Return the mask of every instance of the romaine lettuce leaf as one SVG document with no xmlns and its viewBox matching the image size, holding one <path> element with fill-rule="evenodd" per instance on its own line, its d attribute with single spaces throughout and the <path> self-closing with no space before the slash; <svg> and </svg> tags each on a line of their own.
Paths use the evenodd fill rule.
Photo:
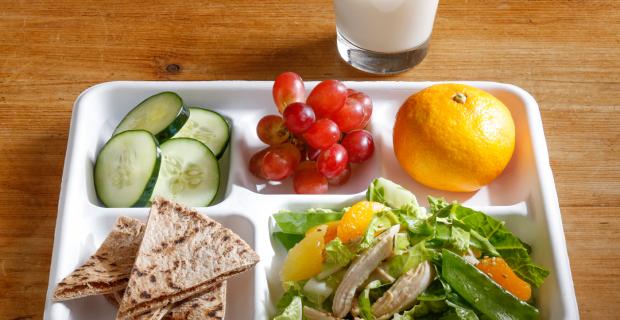
<svg viewBox="0 0 620 320">
<path fill-rule="evenodd" d="M 341 219 L 342 216 L 345 209 L 338 211 L 327 209 L 311 209 L 304 212 L 281 211 L 273 215 L 273 217 L 277 225 L 277 229 L 273 232 L 273 236 L 281 242 L 288 251 L 297 243 L 303 239 L 306 231 L 314 226 Z"/>
<path fill-rule="evenodd" d="M 325 247 L 325 260 L 322 266 L 322 270 L 318 277 L 320 280 L 330 275 L 344 267 L 348 265 L 355 256 L 355 253 L 348 248 L 340 239 L 336 238 L 328 243 Z"/>
<path fill-rule="evenodd" d="M 279 232 L 273 232 L 273 236 L 280 241 L 287 250 L 290 250 L 293 246 L 304 238 L 304 234 L 290 234 L 277 231 Z"/>
<path fill-rule="evenodd" d="M 305 297 L 310 301 L 316 305 L 321 306 L 326 299 L 331 295 L 334 290 L 334 288 L 329 285 L 326 281 L 322 281 L 312 278 L 307 281 L 302 290 Z"/>
<path fill-rule="evenodd" d="M 362 318 L 366 320 L 374 320 L 375 318 L 373 314 L 372 315 L 370 296 L 370 290 L 380 287 L 383 284 L 379 280 L 375 280 L 370 282 L 358 297 L 358 302 Z"/>
<path fill-rule="evenodd" d="M 373 217 L 357 249 L 358 252 L 365 250 L 371 247 L 374 243 L 377 235 L 395 225 L 399 223 L 399 218 L 391 210 L 387 210 L 376 213 Z"/>
<path fill-rule="evenodd" d="M 403 254 L 394 256 L 387 260 L 386 265 L 387 269 L 386 270 L 392 277 L 397 278 L 409 270 L 415 267 L 420 263 L 424 261 L 429 260 L 434 256 L 434 252 L 431 250 L 425 247 L 425 242 L 420 242 L 415 245 L 405 252 Z"/>
<path fill-rule="evenodd" d="M 436 214 L 437 212 L 450 205 L 450 203 L 449 203 L 442 198 L 437 198 L 430 196 L 427 197 L 428 201 L 431 215 Z"/>
<path fill-rule="evenodd" d="M 302 298 L 299 296 L 295 296 L 291 298 L 290 303 L 284 308 L 280 314 L 273 318 L 273 320 L 301 320 L 303 316 L 303 311 Z"/>
<path fill-rule="evenodd" d="M 450 244 L 457 252 L 462 253 L 466 252 L 469 248 L 470 244 L 470 233 L 461 228 L 455 226 L 451 226 Z"/>
<path fill-rule="evenodd" d="M 277 313 L 280 314 L 286 309 L 296 297 L 302 297 L 302 291 L 303 283 L 292 281 L 287 281 L 282 284 L 285 290 L 285 292 L 279 300 L 276 305 Z"/>
<path fill-rule="evenodd" d="M 312 227 L 322 224 L 341 219 L 345 209 L 337 211 L 328 209 L 310 209 L 310 210 L 303 212 L 281 211 L 273 215 L 274 218 L 281 232 L 289 234 L 305 234 L 306 231 Z"/>
</svg>

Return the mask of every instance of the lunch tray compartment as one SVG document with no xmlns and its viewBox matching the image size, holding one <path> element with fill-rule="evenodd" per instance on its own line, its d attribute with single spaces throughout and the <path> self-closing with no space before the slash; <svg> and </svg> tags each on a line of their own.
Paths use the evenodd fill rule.
<svg viewBox="0 0 620 320">
<path fill-rule="evenodd" d="M 75 102 L 63 177 L 46 308 L 45 319 L 111 319 L 115 309 L 101 297 L 93 297 L 62 303 L 52 303 L 50 298 L 56 284 L 91 255 L 106 236 L 118 216 L 127 215 L 147 221 L 148 208 L 104 208 L 95 194 L 92 176 L 93 166 L 97 153 L 109 138 L 116 125 L 131 108 L 150 95 L 163 91 L 176 91 L 188 106 L 204 106 L 221 113 L 232 125 L 231 143 L 220 161 L 222 181 L 215 205 L 196 209 L 235 231 L 257 251 L 262 261 L 252 270 L 228 282 L 226 319 L 266 319 L 273 314 L 275 302 L 281 293 L 279 272 L 285 253 L 278 243 L 273 250 L 270 234 L 270 215 L 282 209 L 303 210 L 314 207 L 341 208 L 363 199 L 366 188 L 375 177 L 385 177 L 412 191 L 422 205 L 427 205 L 426 196 L 431 195 L 457 201 L 506 221 L 508 228 L 532 246 L 534 260 L 552 271 L 549 277 L 535 295 L 543 319 L 575 319 L 578 314 L 558 203 L 537 103 L 527 92 L 513 85 L 488 82 L 464 82 L 493 93 L 510 109 L 516 125 L 516 148 L 512 159 L 503 174 L 480 191 L 468 193 L 444 192 L 428 188 L 413 181 L 398 164 L 392 149 L 392 126 L 399 107 L 409 95 L 432 84 L 425 82 L 346 82 L 348 87 L 365 92 L 372 97 L 374 106 L 372 119 L 368 128 L 375 138 L 375 154 L 368 162 L 354 166 L 351 179 L 343 186 L 331 188 L 328 195 L 297 195 L 292 192 L 292 178 L 280 183 L 266 183 L 248 172 L 248 161 L 252 154 L 265 146 L 256 135 L 256 123 L 264 115 L 277 113 L 271 94 L 272 82 L 239 81 L 191 82 L 145 82 L 120 81 L 100 84 L 84 91 Z M 308 92 L 317 82 L 306 82 Z"/>
</svg>

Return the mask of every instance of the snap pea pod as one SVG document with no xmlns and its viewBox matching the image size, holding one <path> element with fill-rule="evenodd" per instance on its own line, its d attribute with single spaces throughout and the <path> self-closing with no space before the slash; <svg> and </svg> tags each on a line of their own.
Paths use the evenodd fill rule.
<svg viewBox="0 0 620 320">
<path fill-rule="evenodd" d="M 517 298 L 503 289 L 475 267 L 466 262 L 463 258 L 448 250 L 442 249 L 442 278 L 462 297 L 479 311 L 491 319 L 505 320 L 514 319 L 539 319 L 539 312 L 536 308 Z"/>
</svg>

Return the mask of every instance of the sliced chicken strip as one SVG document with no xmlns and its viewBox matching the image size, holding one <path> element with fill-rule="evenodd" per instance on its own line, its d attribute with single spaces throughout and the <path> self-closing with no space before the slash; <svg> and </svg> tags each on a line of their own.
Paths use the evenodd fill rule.
<svg viewBox="0 0 620 320">
<path fill-rule="evenodd" d="M 391 256 L 393 252 L 393 248 L 394 238 L 401 226 L 396 224 L 379 236 L 376 244 L 358 257 L 347 270 L 343 278 L 334 295 L 332 310 L 334 315 L 341 318 L 347 315 L 351 309 L 356 290 L 363 284 L 368 277 L 377 267 L 383 260 Z"/>
<path fill-rule="evenodd" d="M 388 319 L 394 314 L 414 304 L 418 295 L 422 293 L 430 284 L 433 280 L 434 274 L 433 268 L 429 262 L 426 261 L 419 264 L 417 268 L 408 271 L 396 280 L 387 292 L 372 305 L 372 312 L 375 317 L 379 319 Z"/>
<path fill-rule="evenodd" d="M 303 306 L 303 316 L 309 320 L 338 320 L 339 318 L 334 317 L 330 314 L 323 312 L 307 306 Z"/>
</svg>

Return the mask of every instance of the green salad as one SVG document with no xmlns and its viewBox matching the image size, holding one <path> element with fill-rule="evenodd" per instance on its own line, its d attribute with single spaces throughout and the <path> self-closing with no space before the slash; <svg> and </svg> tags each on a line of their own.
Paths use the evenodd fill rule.
<svg viewBox="0 0 620 320">
<path fill-rule="evenodd" d="M 386 179 L 380 178 L 373 181 L 366 192 L 366 199 L 342 210 L 314 209 L 303 212 L 282 211 L 273 215 L 276 225 L 273 231 L 274 245 L 282 245 L 289 251 L 280 272 L 284 293 L 277 303 L 277 313 L 273 319 L 281 320 L 316 319 L 392 319 L 400 320 L 429 319 L 539 319 L 539 311 L 534 305 L 532 290 L 540 286 L 549 273 L 546 269 L 533 263 L 530 254 L 530 247 L 509 231 L 503 223 L 483 213 L 458 204 L 430 197 L 428 210 L 419 206 L 414 194 Z"/>
</svg>

